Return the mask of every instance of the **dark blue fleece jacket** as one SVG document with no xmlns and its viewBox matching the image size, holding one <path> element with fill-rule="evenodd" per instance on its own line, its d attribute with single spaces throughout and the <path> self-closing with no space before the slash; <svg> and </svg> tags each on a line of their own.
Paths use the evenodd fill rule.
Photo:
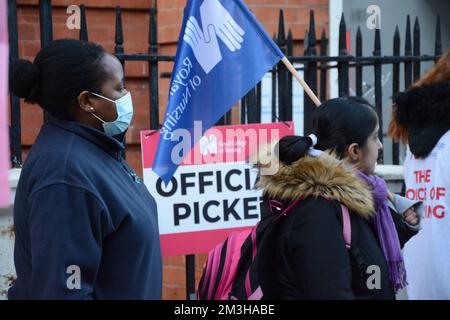
<svg viewBox="0 0 450 320">
<path fill-rule="evenodd" d="M 156 203 L 140 179 L 121 156 L 124 147 L 122 143 L 98 130 L 78 123 L 51 119 L 42 128 L 23 167 L 16 195 L 14 211 L 15 241 L 14 259 L 18 278 L 9 291 L 9 299 L 160 299 L 162 288 L 162 264 L 157 217 Z"/>
</svg>

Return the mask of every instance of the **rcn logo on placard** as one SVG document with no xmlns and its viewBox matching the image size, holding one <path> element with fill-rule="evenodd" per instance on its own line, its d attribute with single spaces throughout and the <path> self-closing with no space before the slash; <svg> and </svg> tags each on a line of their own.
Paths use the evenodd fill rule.
<svg viewBox="0 0 450 320">
<path fill-rule="evenodd" d="M 199 24 L 194 16 L 190 16 L 186 24 L 185 32 L 183 39 L 191 47 L 196 59 L 207 75 L 222 59 L 222 55 L 219 46 L 217 37 L 219 37 L 231 52 L 241 49 L 241 44 L 245 41 L 243 37 L 245 33 L 243 29 L 239 26 L 218 0 L 205 0 L 200 7 L 200 14 L 202 26 L 200 29 Z"/>
<path fill-rule="evenodd" d="M 209 137 L 205 135 L 200 140 L 200 150 L 201 154 L 205 156 L 209 154 L 207 153 L 213 154 L 217 154 L 218 147 L 217 138 L 215 135 L 210 135 Z"/>
</svg>

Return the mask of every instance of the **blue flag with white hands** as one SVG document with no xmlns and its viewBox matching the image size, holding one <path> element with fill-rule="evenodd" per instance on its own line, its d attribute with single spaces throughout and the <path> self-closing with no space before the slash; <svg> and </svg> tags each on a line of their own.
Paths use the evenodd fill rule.
<svg viewBox="0 0 450 320">
<path fill-rule="evenodd" d="M 265 73 L 273 67 L 284 55 L 241 0 L 188 0 L 184 14 L 171 81 L 167 109 L 152 170 L 167 184 L 184 158 L 200 139 L 202 134 L 217 122 L 240 99 L 261 80 Z M 194 134 L 194 127 L 200 127 L 200 134 Z M 180 144 L 189 145 L 189 149 L 176 147 Z"/>
</svg>

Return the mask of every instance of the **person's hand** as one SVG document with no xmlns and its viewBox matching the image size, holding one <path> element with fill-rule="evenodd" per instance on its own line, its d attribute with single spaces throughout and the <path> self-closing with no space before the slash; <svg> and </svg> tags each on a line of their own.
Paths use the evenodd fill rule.
<svg viewBox="0 0 450 320">
<path fill-rule="evenodd" d="M 403 218 L 406 223 L 412 226 L 416 226 L 419 222 L 419 215 L 415 212 L 413 207 L 411 207 L 403 214 Z"/>
</svg>

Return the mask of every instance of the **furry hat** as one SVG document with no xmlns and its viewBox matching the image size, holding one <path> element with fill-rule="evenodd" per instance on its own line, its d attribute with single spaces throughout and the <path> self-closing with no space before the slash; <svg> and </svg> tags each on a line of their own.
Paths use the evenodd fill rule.
<svg viewBox="0 0 450 320">
<path fill-rule="evenodd" d="M 450 124 L 450 81 L 445 81 L 440 83 L 424 85 L 422 86 L 413 88 L 408 91 L 397 94 L 394 98 L 394 103 L 396 106 L 396 120 L 400 125 L 408 127 L 422 127 L 422 128 L 439 123 L 446 123 Z"/>
<path fill-rule="evenodd" d="M 423 158 L 427 157 L 440 139 L 450 128 L 450 81 L 444 81 L 416 86 L 405 92 L 399 93 L 394 97 L 393 116 L 389 130 L 394 139 L 402 139 L 404 143 L 408 143 L 411 151 L 415 156 Z"/>
</svg>

